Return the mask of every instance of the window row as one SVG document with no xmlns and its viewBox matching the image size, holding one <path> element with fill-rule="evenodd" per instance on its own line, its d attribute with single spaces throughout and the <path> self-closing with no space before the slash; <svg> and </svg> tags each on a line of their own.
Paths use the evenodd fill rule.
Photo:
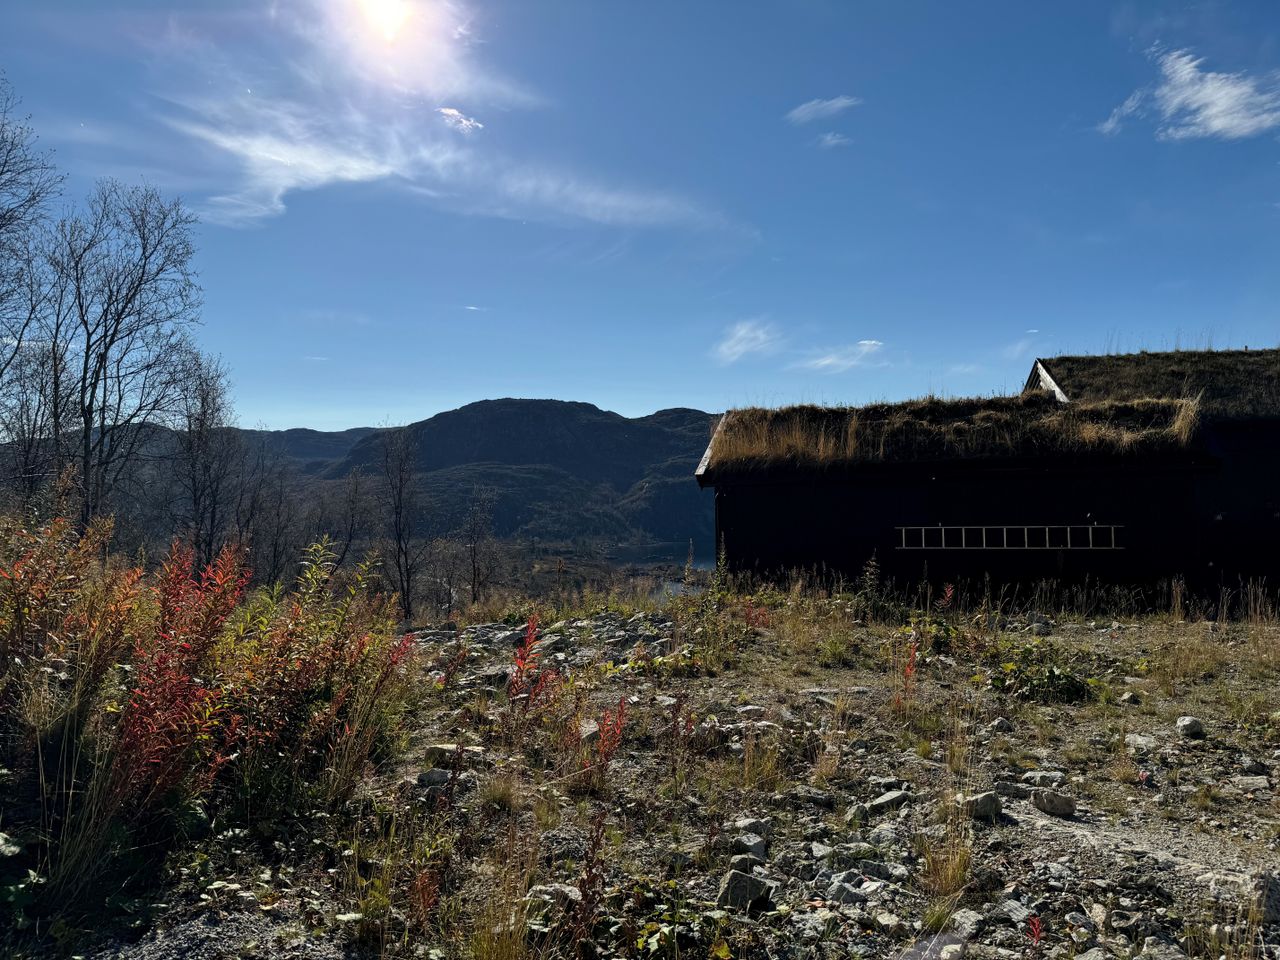
<svg viewBox="0 0 1280 960">
<path fill-rule="evenodd" d="M 1007 550 L 1110 550 L 1121 549 L 1118 525 L 1065 525 L 1031 526 L 905 526 L 896 528 L 901 539 L 897 549 L 908 550 Z"/>
</svg>

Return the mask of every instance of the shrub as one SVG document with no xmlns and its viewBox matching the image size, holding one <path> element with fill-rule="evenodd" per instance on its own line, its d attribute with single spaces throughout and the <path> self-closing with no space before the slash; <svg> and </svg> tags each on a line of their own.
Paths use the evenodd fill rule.
<svg viewBox="0 0 1280 960">
<path fill-rule="evenodd" d="M 92 906 L 96 882 L 109 873 L 133 879 L 190 836 L 192 815 L 261 824 L 340 805 L 394 739 L 410 699 L 410 640 L 393 635 L 390 599 L 371 590 L 368 563 L 340 584 L 334 582 L 333 556 L 324 542 L 309 549 L 294 592 L 268 591 L 244 597 L 249 575 L 244 551 L 229 546 L 200 570 L 189 547 L 176 543 L 153 576 L 108 556 L 109 524 L 97 524 L 80 533 L 63 520 L 32 530 L 12 519 L 0 519 L 0 764 L 14 772 L 0 799 L 0 821 L 26 841 L 28 879 L 7 897 L 33 911 L 75 914 Z"/>
</svg>

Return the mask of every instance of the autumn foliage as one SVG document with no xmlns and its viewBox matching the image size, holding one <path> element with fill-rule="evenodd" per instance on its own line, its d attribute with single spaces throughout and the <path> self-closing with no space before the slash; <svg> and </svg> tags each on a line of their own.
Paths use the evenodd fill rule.
<svg viewBox="0 0 1280 960">
<path fill-rule="evenodd" d="M 40 909 L 40 896 L 63 907 L 88 893 L 97 878 L 140 856 L 158 856 L 183 841 L 184 819 L 193 809 L 232 822 L 303 816 L 342 803 L 395 739 L 414 684 L 411 639 L 394 635 L 391 598 L 375 593 L 367 565 L 338 578 L 326 545 L 310 548 L 293 591 L 268 589 L 250 593 L 246 551 L 227 546 L 203 569 L 188 546 L 177 542 L 153 573 L 109 557 L 110 525 L 99 523 L 80 533 L 66 520 L 31 529 L 12 519 L 0 519 L 0 767 L 10 770 L 17 789 L 0 794 L 0 818 L 30 853 L 32 909 Z M 22 810 L 40 811 L 23 822 Z"/>
</svg>

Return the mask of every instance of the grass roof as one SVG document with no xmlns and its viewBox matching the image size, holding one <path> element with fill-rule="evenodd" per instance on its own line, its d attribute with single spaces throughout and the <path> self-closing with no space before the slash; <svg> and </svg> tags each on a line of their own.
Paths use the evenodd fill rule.
<svg viewBox="0 0 1280 960">
<path fill-rule="evenodd" d="M 850 407 L 795 406 L 777 409 L 747 408 L 728 411 L 712 440 L 705 465 L 707 472 L 747 470 L 778 466 L 823 467 L 871 463 L 1093 454 L 1121 454 L 1182 449 L 1190 442 L 1199 416 L 1196 399 L 1143 399 L 1063 404 L 1047 393 L 1035 391 L 1020 395 L 947 400 L 933 397 L 898 403 Z"/>
<path fill-rule="evenodd" d="M 1130 401 L 1153 397 L 1169 399 L 1200 398 L 1200 413 L 1207 418 L 1280 417 L 1280 349 L 1257 350 L 1181 351 L 1085 356 L 1061 356 L 1039 361 L 1071 402 Z"/>
</svg>

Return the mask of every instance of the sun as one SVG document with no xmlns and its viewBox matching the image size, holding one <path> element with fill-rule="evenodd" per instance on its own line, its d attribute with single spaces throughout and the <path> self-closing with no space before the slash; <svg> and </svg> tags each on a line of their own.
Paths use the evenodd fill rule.
<svg viewBox="0 0 1280 960">
<path fill-rule="evenodd" d="M 388 42 L 395 41 L 410 14 L 410 5 L 408 0 L 357 0 L 368 24 Z"/>
</svg>

